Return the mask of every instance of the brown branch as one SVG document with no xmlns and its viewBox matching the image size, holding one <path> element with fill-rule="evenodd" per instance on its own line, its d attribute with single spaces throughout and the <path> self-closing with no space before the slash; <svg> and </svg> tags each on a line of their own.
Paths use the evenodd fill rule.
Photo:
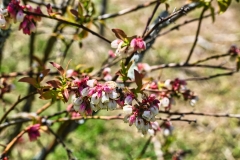
<svg viewBox="0 0 240 160">
<path fill-rule="evenodd" d="M 151 28 L 152 29 L 148 31 L 143 38 L 145 40 L 149 37 L 152 32 L 160 25 L 165 22 L 171 20 L 172 17 L 173 19 L 173 17 L 178 15 L 181 14 L 185 14 L 185 13 L 187 10 L 187 8 L 182 8 L 172 14 L 165 18 L 161 18 L 158 23 L 157 23 Z"/>
<path fill-rule="evenodd" d="M 22 131 L 14 138 L 6 145 L 6 147 L 2 153 L 0 159 L 5 157 L 7 153 L 14 145 L 18 140 L 18 139 L 22 137 L 23 134 L 27 132 L 28 128 L 32 127 L 30 126 L 28 127 Z"/>
<path fill-rule="evenodd" d="M 125 9 L 116 13 L 108 14 L 106 14 L 93 18 L 93 20 L 103 20 L 112 18 L 124 15 L 138 10 L 149 6 L 156 3 L 160 1 L 161 0 L 155 0 L 153 1 L 147 2 L 143 4 L 138 5 L 127 9 Z"/>
<path fill-rule="evenodd" d="M 175 112 L 163 111 L 159 111 L 159 113 L 161 113 L 171 115 L 179 115 L 183 116 L 188 115 L 205 116 L 215 117 L 219 118 L 219 117 L 234 118 L 240 119 L 240 114 L 225 114 L 213 113 L 209 113 L 193 112 L 194 111 L 188 112 Z"/>
<path fill-rule="evenodd" d="M 199 60 L 191 64 L 198 64 L 212 59 L 216 59 L 228 56 L 230 56 L 230 53 L 226 53 L 224 54 L 211 56 L 201 60 Z"/>
<path fill-rule="evenodd" d="M 34 92 L 22 98 L 19 97 L 21 96 L 19 96 L 17 101 L 6 111 L 0 120 L 0 124 L 4 121 L 7 116 L 19 103 L 28 98 L 32 96 L 38 92 Z"/>
<path fill-rule="evenodd" d="M 69 160 L 73 160 L 75 158 L 72 158 L 72 152 L 66 145 L 60 137 L 48 126 L 46 127 L 48 127 L 48 131 L 50 131 L 50 133 L 54 135 L 58 142 L 62 144 L 63 148 L 66 150 L 67 154 Z"/>
<path fill-rule="evenodd" d="M 158 1 L 151 15 L 148 19 L 147 23 L 143 32 L 142 37 L 144 37 L 144 35 L 149 28 L 148 28 L 150 23 L 153 18 L 153 17 L 155 14 L 157 10 L 161 3 L 159 2 Z"/>
<path fill-rule="evenodd" d="M 33 12 L 24 11 L 25 14 L 40 16 L 46 18 L 56 20 L 59 22 L 60 22 L 70 25 L 75 26 L 87 31 L 101 39 L 108 43 L 110 43 L 112 42 L 99 34 L 88 28 L 81 24 L 73 23 L 75 22 L 70 22 L 66 20 L 53 17 L 47 16 L 49 15 L 35 13 Z"/>
<path fill-rule="evenodd" d="M 198 38 L 200 31 L 201 25 L 203 18 L 204 14 L 207 9 L 205 6 L 202 11 L 200 16 L 197 30 L 194 42 L 188 56 L 186 62 L 184 63 L 188 63 L 191 57 L 193 52 L 198 40 Z"/>
<path fill-rule="evenodd" d="M 234 69 L 235 68 L 231 68 L 220 66 L 222 65 L 217 66 L 211 65 L 206 65 L 202 64 L 204 65 L 196 64 L 187 64 L 183 62 L 181 63 L 171 63 L 167 64 L 157 65 L 151 67 L 151 71 L 153 71 L 166 68 L 176 68 L 187 67 L 191 67 L 206 68 L 219 69 L 224 70 L 228 70 L 233 71 Z"/>
<path fill-rule="evenodd" d="M 187 81 L 194 81 L 207 80 L 220 77 L 225 76 L 230 76 L 234 74 L 235 73 L 237 73 L 237 71 L 231 71 L 233 72 L 222 73 L 208 76 L 202 77 L 198 77 L 188 78 L 184 80 Z"/>
<path fill-rule="evenodd" d="M 37 110 L 36 114 L 39 115 L 40 114 L 53 104 L 52 102 L 48 102 L 48 103 L 44 105 L 44 106 Z"/>
</svg>

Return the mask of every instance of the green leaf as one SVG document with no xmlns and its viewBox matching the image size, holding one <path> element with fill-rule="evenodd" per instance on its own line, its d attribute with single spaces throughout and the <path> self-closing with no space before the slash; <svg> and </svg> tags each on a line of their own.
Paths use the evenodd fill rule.
<svg viewBox="0 0 240 160">
<path fill-rule="evenodd" d="M 220 11 L 220 13 L 222 13 L 226 11 L 230 5 L 231 4 L 231 0 L 217 0 Z"/>
<path fill-rule="evenodd" d="M 85 69 L 84 68 L 83 73 L 91 73 L 93 71 L 94 67 L 90 67 Z"/>
<path fill-rule="evenodd" d="M 52 99 L 54 96 L 53 92 L 51 90 L 49 91 L 43 92 L 40 96 L 39 98 L 47 100 L 48 99 Z"/>
</svg>

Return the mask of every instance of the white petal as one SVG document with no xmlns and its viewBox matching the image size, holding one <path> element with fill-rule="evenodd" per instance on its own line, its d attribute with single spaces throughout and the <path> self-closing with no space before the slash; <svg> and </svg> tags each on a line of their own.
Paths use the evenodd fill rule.
<svg viewBox="0 0 240 160">
<path fill-rule="evenodd" d="M 112 91 L 112 92 L 108 94 L 111 99 L 117 99 L 118 97 L 118 93 L 114 91 Z"/>
<path fill-rule="evenodd" d="M 97 105 L 98 104 L 100 100 L 97 96 L 97 93 L 94 93 L 91 98 L 91 102 L 92 104 L 96 104 Z"/>
<path fill-rule="evenodd" d="M 93 87 L 97 84 L 97 80 L 93 79 L 92 80 L 88 80 L 87 83 L 87 84 L 89 87 Z"/>
<path fill-rule="evenodd" d="M 165 97 L 161 100 L 161 103 L 163 107 L 168 107 L 170 102 L 169 98 Z"/>
<path fill-rule="evenodd" d="M 81 92 L 82 97 L 86 97 L 88 95 L 89 91 L 89 87 L 85 87 L 87 88 L 84 88 Z"/>
<path fill-rule="evenodd" d="M 126 105 L 123 107 L 123 111 L 128 114 L 132 113 L 132 106 L 130 105 Z"/>
<path fill-rule="evenodd" d="M 150 111 L 144 111 L 142 115 L 142 116 L 145 120 L 150 121 L 151 120 L 153 116 Z"/>
<path fill-rule="evenodd" d="M 104 103 L 109 102 L 109 98 L 108 95 L 104 92 L 102 92 L 101 102 Z"/>
</svg>

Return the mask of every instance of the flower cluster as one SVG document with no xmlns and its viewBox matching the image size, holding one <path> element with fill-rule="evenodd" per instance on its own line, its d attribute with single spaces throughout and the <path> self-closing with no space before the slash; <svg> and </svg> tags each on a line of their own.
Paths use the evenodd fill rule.
<svg viewBox="0 0 240 160">
<path fill-rule="evenodd" d="M 24 34 L 29 34 L 29 35 L 36 30 L 36 22 L 41 21 L 41 17 L 40 16 L 30 15 L 24 15 L 24 11 L 26 11 L 38 14 L 42 14 L 42 11 L 41 11 L 39 6 L 35 9 L 28 5 L 25 6 L 20 4 L 19 0 L 11 0 L 11 1 L 7 7 L 7 9 L 5 10 L 0 9 L 0 24 L 2 29 L 8 28 L 8 27 L 12 22 L 17 23 L 15 22 L 20 22 L 19 30 L 21 30 L 22 29 Z"/>
<path fill-rule="evenodd" d="M 115 54 L 116 53 L 118 55 L 124 53 L 129 53 L 137 51 L 139 53 L 144 50 L 146 49 L 146 45 L 145 41 L 141 38 L 133 38 L 130 43 L 127 40 L 126 42 L 120 39 L 115 39 L 117 40 L 112 41 L 111 46 L 112 48 L 116 48 Z"/>
<path fill-rule="evenodd" d="M 132 95 L 128 95 L 125 99 L 125 104 L 122 110 L 128 113 L 125 117 L 125 122 L 130 124 L 128 125 L 132 126 L 134 123 L 139 132 L 140 132 L 145 135 L 149 130 L 150 129 L 158 130 L 160 129 L 159 126 L 157 127 L 156 123 L 152 123 L 155 121 L 155 116 L 159 113 L 159 109 L 160 101 L 155 98 L 157 97 L 153 94 L 149 95 L 151 96 L 144 96 L 141 103 L 140 103 L 133 105 L 132 104 L 133 97 Z"/>
<path fill-rule="evenodd" d="M 92 115 L 93 110 L 94 111 L 98 111 L 100 109 L 106 109 L 113 110 L 117 108 L 117 100 L 119 96 L 119 95 L 116 90 L 117 85 L 115 82 L 109 81 L 103 84 L 99 83 L 95 79 L 89 80 L 88 76 L 86 78 L 74 80 L 74 85 L 78 87 L 78 92 L 73 97 L 73 105 L 74 109 L 84 116 L 88 115 Z"/>
<path fill-rule="evenodd" d="M 183 98 L 185 101 L 190 100 L 190 105 L 195 105 L 195 104 L 198 100 L 198 98 L 191 90 L 187 89 L 186 85 L 187 85 L 186 81 L 176 78 L 175 80 L 166 80 L 166 81 L 162 83 L 152 82 L 149 86 L 148 85 L 149 89 L 158 90 L 160 91 L 159 95 L 161 100 L 161 105 L 167 110 L 169 110 L 174 103 L 174 97 L 178 97 L 176 98 L 183 97 Z"/>
</svg>

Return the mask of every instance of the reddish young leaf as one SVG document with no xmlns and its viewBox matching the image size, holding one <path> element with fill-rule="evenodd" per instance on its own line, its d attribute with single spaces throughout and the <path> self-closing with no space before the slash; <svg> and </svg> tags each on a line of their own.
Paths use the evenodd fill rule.
<svg viewBox="0 0 240 160">
<path fill-rule="evenodd" d="M 115 34 L 115 36 L 119 39 L 123 40 L 124 42 L 125 38 L 127 38 L 127 36 L 124 31 L 123 31 L 120 29 L 112 29 L 112 30 Z"/>
<path fill-rule="evenodd" d="M 142 87 L 142 75 L 136 70 L 134 70 L 135 80 L 136 83 L 139 89 L 143 88 Z"/>
<path fill-rule="evenodd" d="M 36 79 L 29 77 L 24 77 L 20 79 L 19 82 L 25 82 L 30 84 L 37 88 L 38 84 Z"/>
<path fill-rule="evenodd" d="M 70 12 L 76 17 L 78 17 L 79 14 L 78 11 L 77 11 L 73 9 L 71 9 Z"/>
<path fill-rule="evenodd" d="M 46 69 L 42 71 L 38 78 L 38 82 L 41 82 L 44 78 L 47 74 L 48 76 L 48 72 L 49 74 L 50 69 Z"/>
<path fill-rule="evenodd" d="M 69 93 L 67 89 L 65 89 L 62 93 L 63 97 L 66 103 L 68 101 L 69 97 Z"/>
<path fill-rule="evenodd" d="M 52 80 L 45 82 L 52 87 L 55 88 L 59 88 L 61 85 L 59 81 L 55 80 Z"/>
<path fill-rule="evenodd" d="M 62 76 L 65 72 L 65 70 L 61 67 L 62 66 L 58 64 L 53 62 L 49 62 L 56 68 L 57 68 L 57 69 Z"/>
</svg>

